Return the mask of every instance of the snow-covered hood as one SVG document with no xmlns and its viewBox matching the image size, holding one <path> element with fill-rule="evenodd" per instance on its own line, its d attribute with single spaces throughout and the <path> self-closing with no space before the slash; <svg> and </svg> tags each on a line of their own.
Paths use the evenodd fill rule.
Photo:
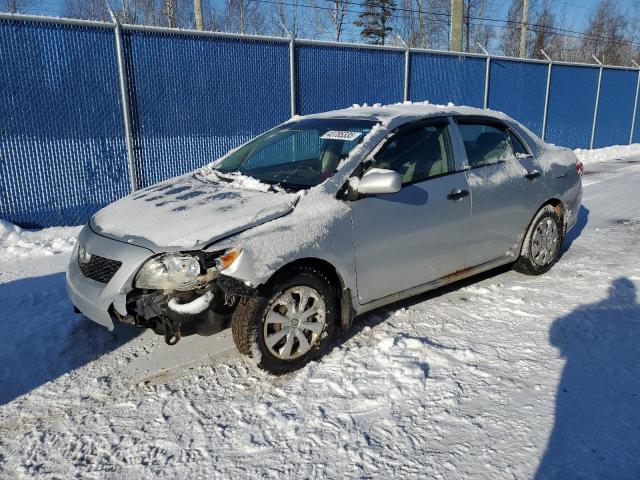
<svg viewBox="0 0 640 480">
<path fill-rule="evenodd" d="M 283 216 L 293 209 L 299 197 L 293 193 L 266 191 L 269 187 L 254 180 L 228 183 L 211 176 L 196 172 L 172 179 L 136 192 L 113 203 L 99 211 L 91 221 L 91 228 L 99 234 L 151 249 L 155 252 L 188 249 L 197 249 L 223 238 Z"/>
</svg>

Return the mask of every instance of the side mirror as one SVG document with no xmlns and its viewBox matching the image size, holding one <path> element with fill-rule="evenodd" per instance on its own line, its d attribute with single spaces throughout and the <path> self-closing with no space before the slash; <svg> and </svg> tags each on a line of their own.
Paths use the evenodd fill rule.
<svg viewBox="0 0 640 480">
<path fill-rule="evenodd" d="M 385 169 L 372 168 L 364 174 L 357 186 L 357 192 L 362 195 L 381 194 L 395 193 L 401 190 L 401 177 L 397 172 Z"/>
</svg>

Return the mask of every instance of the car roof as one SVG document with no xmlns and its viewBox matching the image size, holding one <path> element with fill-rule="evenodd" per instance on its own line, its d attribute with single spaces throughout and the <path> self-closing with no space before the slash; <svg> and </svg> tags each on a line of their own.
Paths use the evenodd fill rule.
<svg viewBox="0 0 640 480">
<path fill-rule="evenodd" d="M 450 104 L 446 105 L 437 105 L 426 102 L 404 102 L 395 104 L 385 105 L 376 104 L 371 106 L 365 105 L 354 105 L 348 108 L 324 112 L 305 116 L 304 118 L 315 119 L 330 119 L 345 118 L 371 120 L 382 123 L 388 128 L 392 129 L 409 122 L 432 117 L 445 116 L 479 116 L 492 118 L 510 123 L 514 122 L 511 118 L 500 112 L 492 110 Z"/>
</svg>

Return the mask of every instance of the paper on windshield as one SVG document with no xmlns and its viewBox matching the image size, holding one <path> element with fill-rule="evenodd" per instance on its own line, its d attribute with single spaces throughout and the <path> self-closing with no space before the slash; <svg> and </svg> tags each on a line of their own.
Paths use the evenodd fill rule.
<svg viewBox="0 0 640 480">
<path fill-rule="evenodd" d="M 329 130 L 319 138 L 329 140 L 334 140 L 353 141 L 363 134 L 360 132 L 349 131 L 345 131 Z"/>
</svg>

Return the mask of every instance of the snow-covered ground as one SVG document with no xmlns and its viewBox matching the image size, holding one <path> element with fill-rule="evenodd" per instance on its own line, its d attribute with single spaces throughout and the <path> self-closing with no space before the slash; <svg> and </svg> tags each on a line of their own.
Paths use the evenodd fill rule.
<svg viewBox="0 0 640 480">
<path fill-rule="evenodd" d="M 530 277 L 502 269 L 364 316 L 358 320 L 351 334 L 324 359 L 294 374 L 275 378 L 261 372 L 235 353 L 227 331 L 214 337 L 188 337 L 172 349 L 152 334 L 121 326 L 112 333 L 74 314 L 65 293 L 64 270 L 75 230 L 0 233 L 0 478 L 46 477 L 207 478 L 490 478 L 640 478 L 640 307 L 635 293 L 640 286 L 640 157 L 612 161 L 601 155 L 597 167 L 586 160 L 584 207 L 558 264 L 546 276 Z M 21 253 L 7 253 L 16 242 L 23 241 Z"/>
</svg>

